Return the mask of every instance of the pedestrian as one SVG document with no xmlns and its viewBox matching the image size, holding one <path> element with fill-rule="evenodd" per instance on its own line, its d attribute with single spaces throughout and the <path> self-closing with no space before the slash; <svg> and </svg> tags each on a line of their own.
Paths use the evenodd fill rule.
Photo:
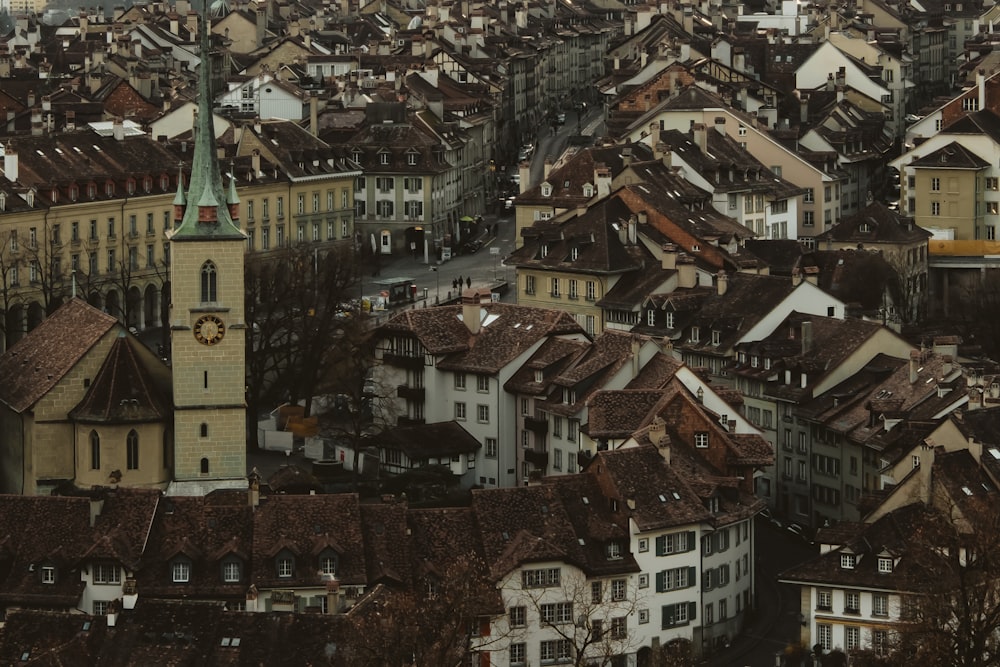
<svg viewBox="0 0 1000 667">
<path fill-rule="evenodd" d="M 471 277 L 467 277 L 466 280 L 466 282 L 467 288 L 471 288 Z"/>
<path fill-rule="evenodd" d="M 454 279 L 453 277 L 452 284 L 452 288 L 453 290 L 457 289 L 457 279 Z"/>
<path fill-rule="evenodd" d="M 463 283 L 463 279 L 461 275 L 458 278 L 457 282 L 459 289 Z"/>
</svg>

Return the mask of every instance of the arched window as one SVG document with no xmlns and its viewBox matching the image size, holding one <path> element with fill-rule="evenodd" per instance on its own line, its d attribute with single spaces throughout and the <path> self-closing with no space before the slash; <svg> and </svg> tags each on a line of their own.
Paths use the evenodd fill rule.
<svg viewBox="0 0 1000 667">
<path fill-rule="evenodd" d="M 202 474 L 209 474 L 209 462 L 208 458 L 201 458 L 201 465 L 200 469 Z"/>
<path fill-rule="evenodd" d="M 201 303 L 215 303 L 217 300 L 217 274 L 216 267 L 213 262 L 207 261 L 202 265 L 201 272 Z"/>
<path fill-rule="evenodd" d="M 101 461 L 100 460 L 100 438 L 95 429 L 90 432 L 91 464 L 91 469 L 95 470 L 99 470 Z"/>
<path fill-rule="evenodd" d="M 139 467 L 139 440 L 137 432 L 134 429 L 129 431 L 126 442 L 127 456 L 127 470 L 137 470 Z"/>
<path fill-rule="evenodd" d="M 200 427 L 200 436 L 203 437 L 207 437 L 208 435 L 208 427 L 207 423 L 202 423 Z"/>
</svg>

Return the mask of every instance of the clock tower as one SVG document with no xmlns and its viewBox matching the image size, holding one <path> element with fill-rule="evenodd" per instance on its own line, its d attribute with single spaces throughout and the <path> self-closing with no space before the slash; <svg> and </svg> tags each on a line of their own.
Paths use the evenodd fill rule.
<svg viewBox="0 0 1000 667">
<path fill-rule="evenodd" d="M 201 56 L 198 89 L 198 110 L 195 125 L 195 148 L 190 179 L 185 193 L 182 173 L 174 202 L 174 228 L 167 233 L 171 249 L 170 279 L 171 285 L 170 321 L 174 411 L 173 482 L 169 494 L 195 494 L 230 485 L 223 479 L 246 485 L 245 325 L 244 320 L 244 255 L 247 236 L 239 229 L 238 199 L 234 180 L 230 180 L 228 190 L 222 180 L 216 153 L 210 85 L 211 79 L 207 17 L 203 15 L 199 25 Z"/>
</svg>

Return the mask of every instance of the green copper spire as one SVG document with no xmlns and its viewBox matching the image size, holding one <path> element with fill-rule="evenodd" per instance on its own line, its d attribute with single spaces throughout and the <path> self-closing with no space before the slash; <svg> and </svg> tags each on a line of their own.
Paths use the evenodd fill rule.
<svg viewBox="0 0 1000 667">
<path fill-rule="evenodd" d="M 171 236 L 171 240 L 179 241 L 212 238 L 246 238 L 243 233 L 234 222 L 227 206 L 222 205 L 226 198 L 216 153 L 212 107 L 211 82 L 210 43 L 208 26 L 210 20 L 207 11 L 203 11 L 199 25 L 200 49 L 200 68 L 198 74 L 198 110 L 194 128 L 195 144 L 190 181 L 186 199 L 187 203 L 181 223 Z"/>
</svg>

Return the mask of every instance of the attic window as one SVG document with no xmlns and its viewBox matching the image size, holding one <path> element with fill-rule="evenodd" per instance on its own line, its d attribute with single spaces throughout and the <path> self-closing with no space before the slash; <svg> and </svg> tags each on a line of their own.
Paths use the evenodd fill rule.
<svg viewBox="0 0 1000 667">
<path fill-rule="evenodd" d="M 552 193 L 552 188 L 548 183 L 544 183 L 541 187 L 541 195 L 544 197 L 550 197 Z"/>
<path fill-rule="evenodd" d="M 589 198 L 593 196 L 593 186 L 590 184 L 585 184 L 583 187 L 583 196 Z"/>
<path fill-rule="evenodd" d="M 543 382 L 543 371 L 539 370 L 535 370 L 534 373 L 534 381 L 535 383 L 539 383 Z"/>
<path fill-rule="evenodd" d="M 868 233 L 872 230 L 871 229 L 870 225 L 866 222 L 860 224 L 860 226 L 859 231 L 863 233 Z"/>
<path fill-rule="evenodd" d="M 573 247 L 570 252 L 570 257 L 572 261 L 574 261 L 578 259 L 579 253 L 579 248 L 575 247 Z"/>
<path fill-rule="evenodd" d="M 390 161 L 390 156 L 388 152 L 383 152 L 379 154 L 380 165 L 388 165 Z"/>
<path fill-rule="evenodd" d="M 893 562 L 892 558 L 886 557 L 878 557 L 878 573 L 891 573 L 893 570 Z"/>
<path fill-rule="evenodd" d="M 356 150 L 352 152 L 352 160 L 357 163 L 361 163 L 362 155 L 360 151 Z"/>
<path fill-rule="evenodd" d="M 699 432 L 694 435 L 695 448 L 708 448 L 709 444 L 709 434 L 706 432 Z"/>
<path fill-rule="evenodd" d="M 407 154 L 407 164 L 412 166 L 417 164 L 418 154 L 413 152 Z"/>
<path fill-rule="evenodd" d="M 160 185 L 161 189 L 165 191 L 169 189 L 169 177 L 165 174 L 160 175 Z"/>
<path fill-rule="evenodd" d="M 756 369 L 759 365 L 759 359 L 755 354 L 751 359 L 751 367 Z"/>
<path fill-rule="evenodd" d="M 109 197 L 113 197 L 115 192 L 115 184 L 111 181 L 105 182 L 105 195 Z"/>
<path fill-rule="evenodd" d="M 542 243 L 540 247 L 540 258 L 544 258 L 547 256 L 548 252 L 548 246 L 546 243 Z"/>
<path fill-rule="evenodd" d="M 56 580 L 56 572 L 54 566 L 43 566 L 41 569 L 41 583 L 46 584 L 54 584 Z"/>
<path fill-rule="evenodd" d="M 771 362 L 770 358 L 765 358 L 764 361 L 764 368 L 766 369 L 770 369 L 771 367 Z"/>
<path fill-rule="evenodd" d="M 840 563 L 841 569 L 854 569 L 856 561 L 856 558 L 854 554 L 841 554 Z"/>
</svg>

